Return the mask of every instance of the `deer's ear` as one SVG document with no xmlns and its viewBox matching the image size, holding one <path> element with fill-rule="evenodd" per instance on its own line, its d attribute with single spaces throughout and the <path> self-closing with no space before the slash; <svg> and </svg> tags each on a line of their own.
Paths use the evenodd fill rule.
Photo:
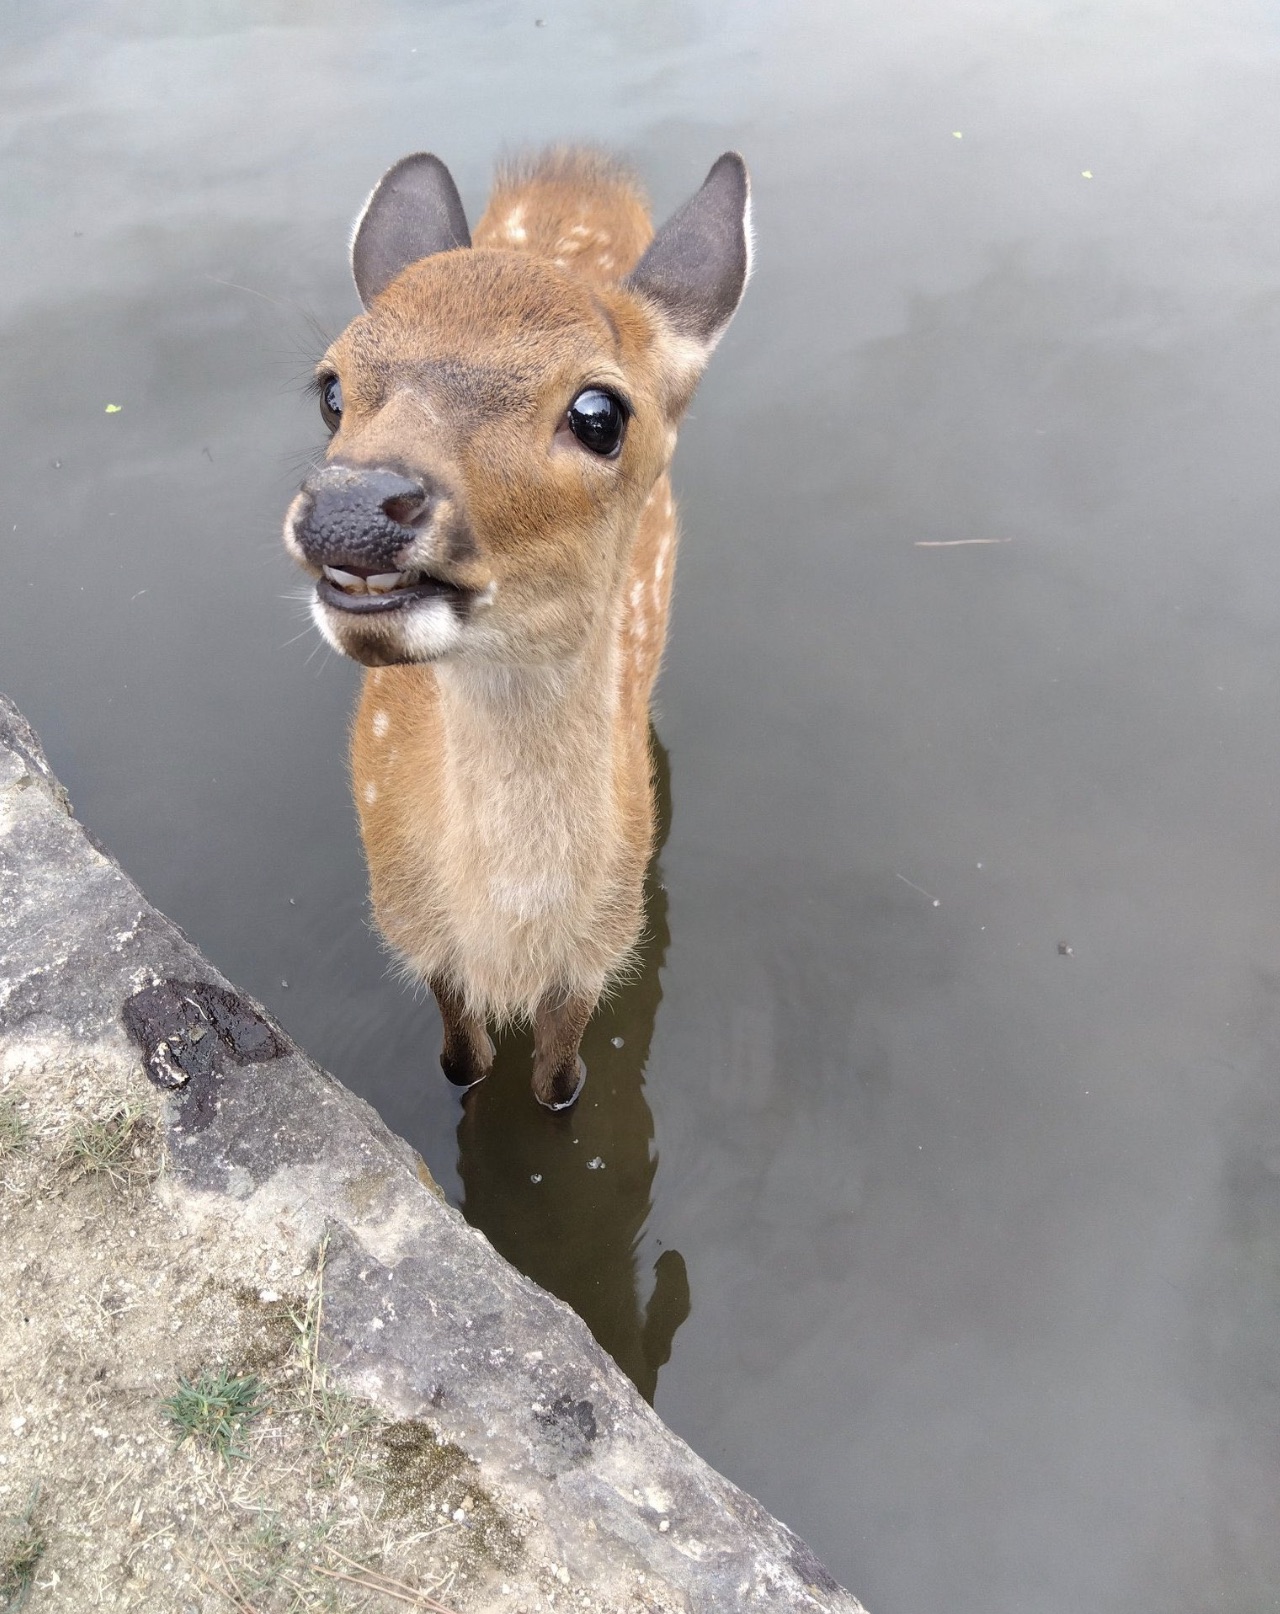
<svg viewBox="0 0 1280 1614">
<path fill-rule="evenodd" d="M 372 193 L 356 223 L 351 246 L 352 269 L 357 289 L 366 308 L 407 265 L 438 252 L 471 245 L 469 230 L 457 188 L 445 164 L 432 154 L 418 153 L 404 157 L 386 172 Z"/>
<path fill-rule="evenodd" d="M 679 335 L 694 345 L 703 364 L 724 331 L 741 299 L 751 268 L 751 213 L 749 175 L 741 155 L 728 151 L 715 162 L 700 190 L 660 228 L 625 285 L 658 303 Z"/>
</svg>

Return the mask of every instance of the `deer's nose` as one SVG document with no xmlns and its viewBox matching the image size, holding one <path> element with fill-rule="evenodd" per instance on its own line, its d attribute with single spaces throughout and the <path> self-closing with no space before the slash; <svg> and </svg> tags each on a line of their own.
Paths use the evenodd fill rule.
<svg viewBox="0 0 1280 1614">
<path fill-rule="evenodd" d="M 346 564 L 383 571 L 393 570 L 396 555 L 415 539 L 414 528 L 430 507 L 431 493 L 423 483 L 391 470 L 345 466 L 331 462 L 318 470 L 302 484 L 303 502 L 294 522 L 294 535 L 307 560 L 317 566 Z"/>
</svg>

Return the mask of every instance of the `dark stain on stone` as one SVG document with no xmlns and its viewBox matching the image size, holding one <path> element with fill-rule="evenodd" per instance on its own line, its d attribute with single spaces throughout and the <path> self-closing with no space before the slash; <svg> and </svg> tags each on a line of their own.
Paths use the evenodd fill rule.
<svg viewBox="0 0 1280 1614">
<path fill-rule="evenodd" d="M 194 991 L 206 1011 L 220 1039 L 242 1062 L 259 1062 L 280 1057 L 288 1051 L 286 1043 L 263 1018 L 235 993 L 210 985 L 199 985 Z"/>
<path fill-rule="evenodd" d="M 237 993 L 207 982 L 186 982 L 170 979 L 138 992 L 124 1004 L 122 1015 L 127 1033 L 142 1051 L 146 1074 L 159 1087 L 184 1094 L 183 1121 L 187 1126 L 204 1124 L 214 1113 L 216 1082 L 228 1062 L 236 1065 L 269 1061 L 290 1052 L 287 1042 Z"/>
<path fill-rule="evenodd" d="M 384 1509 L 391 1516 L 422 1515 L 434 1508 L 438 1494 L 459 1476 L 469 1480 L 476 1467 L 458 1446 L 446 1440 L 424 1421 L 411 1418 L 388 1425 L 381 1432 L 385 1469 Z"/>
<path fill-rule="evenodd" d="M 569 1393 L 559 1397 L 548 1410 L 535 1414 L 537 1420 L 554 1440 L 562 1446 L 568 1456 L 575 1460 L 583 1459 L 599 1433 L 592 1403 L 588 1400 L 575 1400 Z"/>
</svg>

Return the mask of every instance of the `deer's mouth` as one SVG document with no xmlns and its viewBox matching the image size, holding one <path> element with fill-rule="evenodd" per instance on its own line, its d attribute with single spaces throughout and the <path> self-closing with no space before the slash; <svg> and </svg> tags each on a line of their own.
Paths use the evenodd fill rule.
<svg viewBox="0 0 1280 1614">
<path fill-rule="evenodd" d="M 372 569 L 355 565 L 340 567 L 325 565 L 316 584 L 317 597 L 325 605 L 333 609 L 354 614 L 369 614 L 401 610 L 417 602 L 430 599 L 442 599 L 462 607 L 468 602 L 468 591 L 422 571 L 376 572 Z"/>
</svg>

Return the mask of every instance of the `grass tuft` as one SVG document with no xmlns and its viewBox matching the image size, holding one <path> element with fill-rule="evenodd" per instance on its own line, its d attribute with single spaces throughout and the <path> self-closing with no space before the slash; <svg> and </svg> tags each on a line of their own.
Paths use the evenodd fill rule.
<svg viewBox="0 0 1280 1614">
<path fill-rule="evenodd" d="M 26 1508 L 19 1514 L 0 1516 L 0 1610 L 15 1611 L 25 1607 L 33 1584 L 37 1568 L 47 1545 L 47 1538 L 36 1518 L 42 1489 L 38 1484 L 32 1492 Z"/>
<path fill-rule="evenodd" d="M 173 1426 L 178 1445 L 194 1440 L 208 1447 L 223 1461 L 248 1455 L 239 1443 L 248 1426 L 264 1409 L 261 1399 L 262 1384 L 256 1375 L 232 1376 L 223 1368 L 214 1373 L 205 1372 L 194 1381 L 179 1379 L 179 1390 L 161 1404 L 161 1412 Z"/>
<path fill-rule="evenodd" d="M 0 1100 L 0 1160 L 15 1152 L 25 1143 L 29 1130 L 28 1124 L 20 1112 L 17 1102 L 12 1098 L 7 1097 Z"/>
<path fill-rule="evenodd" d="M 126 1103 L 104 1119 L 83 1121 L 74 1128 L 67 1146 L 68 1161 L 76 1175 L 103 1175 L 118 1188 L 126 1188 L 141 1180 L 148 1180 L 155 1174 L 147 1146 L 150 1140 L 151 1124 L 147 1111 L 139 1105 Z"/>
</svg>

